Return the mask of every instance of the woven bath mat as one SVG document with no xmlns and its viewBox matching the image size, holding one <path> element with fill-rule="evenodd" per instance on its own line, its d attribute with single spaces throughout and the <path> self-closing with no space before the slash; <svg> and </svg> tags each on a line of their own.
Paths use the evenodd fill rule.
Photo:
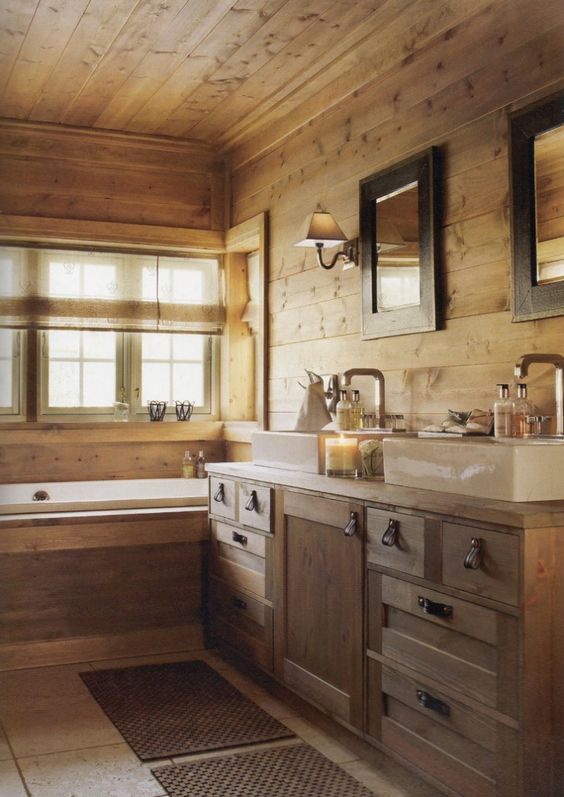
<svg viewBox="0 0 564 797">
<path fill-rule="evenodd" d="M 290 737 L 294 734 L 241 693 L 203 661 L 189 661 L 79 673 L 93 696 L 141 760 L 151 760 Z"/>
<path fill-rule="evenodd" d="M 374 797 L 374 793 L 368 790 L 345 771 L 307 744 L 298 744 L 290 746 L 252 752 L 244 752 L 197 762 L 156 768 L 151 771 L 171 797 Z"/>
</svg>

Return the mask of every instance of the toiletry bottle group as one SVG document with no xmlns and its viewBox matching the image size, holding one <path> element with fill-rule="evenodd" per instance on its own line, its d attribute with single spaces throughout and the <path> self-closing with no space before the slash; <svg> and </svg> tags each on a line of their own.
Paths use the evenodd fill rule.
<svg viewBox="0 0 564 797">
<path fill-rule="evenodd" d="M 499 389 L 499 397 L 494 403 L 494 435 L 499 438 L 522 437 L 530 432 L 530 424 L 527 419 L 534 413 L 534 407 L 527 397 L 527 386 L 523 384 L 517 384 L 517 399 L 511 399 L 509 393 L 509 384 L 501 383 L 497 385 Z"/>
</svg>

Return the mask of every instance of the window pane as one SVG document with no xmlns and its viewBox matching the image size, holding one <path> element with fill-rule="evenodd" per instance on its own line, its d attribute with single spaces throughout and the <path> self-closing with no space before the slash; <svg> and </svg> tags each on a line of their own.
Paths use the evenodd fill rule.
<svg viewBox="0 0 564 797">
<path fill-rule="evenodd" d="M 170 344 L 169 342 L 170 334 L 154 333 L 142 333 L 142 356 L 143 360 L 153 359 L 162 361 L 169 358 Z"/>
<path fill-rule="evenodd" d="M 11 356 L 9 359 L 0 359 L 0 407 L 8 408 L 13 406 L 13 387 L 12 364 Z"/>
<path fill-rule="evenodd" d="M 107 359 L 115 361 L 116 343 L 116 333 L 112 332 L 94 332 L 87 331 L 80 333 L 83 337 L 83 357 L 86 359 Z"/>
<path fill-rule="evenodd" d="M 79 296 L 81 292 L 80 289 L 80 266 L 70 261 L 64 262 L 56 261 L 49 263 L 49 291 L 50 295 L 63 297 L 68 296 Z"/>
<path fill-rule="evenodd" d="M 84 364 L 83 381 L 83 396 L 82 405 L 88 407 L 100 407 L 109 406 L 115 401 L 116 393 L 115 375 L 116 373 L 114 363 L 92 362 L 88 362 Z"/>
<path fill-rule="evenodd" d="M 172 400 L 169 370 L 168 363 L 144 363 L 142 373 L 142 403 L 145 404 L 149 401 L 154 400 L 165 400 L 169 402 Z"/>
<path fill-rule="evenodd" d="M 178 334 L 172 336 L 172 344 L 173 358 L 176 360 L 196 360 L 201 361 L 203 358 L 205 336 L 197 335 L 190 335 Z"/>
<path fill-rule="evenodd" d="M 78 331 L 51 331 L 47 333 L 49 337 L 49 358 L 57 358 L 61 357 L 77 359 L 80 355 L 80 337 L 81 333 Z"/>
<path fill-rule="evenodd" d="M 53 407 L 75 407 L 80 406 L 80 366 L 78 362 L 59 362 L 55 361 L 50 363 L 49 368 L 49 382 L 48 386 L 49 396 L 49 405 Z"/>
<path fill-rule="evenodd" d="M 175 364 L 173 367 L 173 396 L 174 400 L 189 400 L 200 406 L 204 403 L 204 391 L 203 368 L 201 364 Z"/>
<path fill-rule="evenodd" d="M 82 295 L 95 298 L 115 298 L 118 290 L 117 279 L 117 270 L 116 266 L 110 265 L 103 265 L 99 263 L 93 264 L 85 264 L 82 266 L 83 270 L 83 288 Z"/>
<path fill-rule="evenodd" d="M 13 349 L 13 339 L 14 332 L 10 329 L 0 329 L 0 357 L 12 359 Z"/>
</svg>

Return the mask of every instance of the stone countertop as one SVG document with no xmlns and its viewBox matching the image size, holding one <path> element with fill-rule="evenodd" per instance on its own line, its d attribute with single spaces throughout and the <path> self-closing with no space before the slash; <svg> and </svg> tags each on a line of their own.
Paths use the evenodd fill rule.
<svg viewBox="0 0 564 797">
<path fill-rule="evenodd" d="M 275 487 L 309 491 L 328 497 L 345 498 L 361 501 L 368 504 L 379 504 L 395 510 L 408 509 L 449 516 L 462 519 L 503 525 L 520 529 L 564 526 L 564 501 L 553 501 L 520 503 L 477 498 L 431 490 L 424 490 L 385 484 L 383 480 L 348 479 L 328 477 L 324 475 L 278 469 L 243 462 L 239 463 L 208 463 L 207 470 L 211 476 L 221 476 L 268 483 Z"/>
</svg>

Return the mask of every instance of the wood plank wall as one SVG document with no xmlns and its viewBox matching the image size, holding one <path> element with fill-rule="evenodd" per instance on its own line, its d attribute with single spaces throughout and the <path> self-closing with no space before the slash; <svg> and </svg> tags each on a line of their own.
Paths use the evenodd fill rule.
<svg viewBox="0 0 564 797">
<path fill-rule="evenodd" d="M 16 239 L 22 227 L 33 232 L 31 221 L 36 218 L 38 229 L 46 233 L 45 237 L 63 237 L 87 238 L 89 234 L 108 241 L 119 239 L 119 225 L 124 225 L 122 242 L 134 245 L 138 236 L 139 243 L 147 245 L 151 240 L 150 229 L 154 245 L 162 244 L 180 249 L 191 245 L 185 230 L 223 231 L 224 227 L 224 165 L 219 155 L 204 144 L 156 137 L 72 128 L 48 124 L 0 120 L 0 160 L 2 175 L 0 186 L 1 233 L 7 238 L 11 228 Z M 221 249 L 221 236 L 209 236 L 209 241 Z M 74 235 L 71 222 L 81 222 Z M 208 243 L 206 238 L 194 238 L 194 243 Z M 172 227 L 177 235 L 170 235 Z"/>
<path fill-rule="evenodd" d="M 350 54 L 350 69 L 328 81 L 319 74 L 319 93 L 288 116 L 274 109 L 271 122 L 231 153 L 232 223 L 238 223 L 260 211 L 268 211 L 270 220 L 270 344 L 269 355 L 270 427 L 290 429 L 303 395 L 297 383 L 305 366 L 326 375 L 356 366 L 378 366 L 385 374 L 388 412 L 403 412 L 412 428 L 440 418 L 448 408 L 491 407 L 499 381 L 513 382 L 513 362 L 527 351 L 564 351 L 564 318 L 512 324 L 510 308 L 510 242 L 507 113 L 564 87 L 564 6 L 559 2 L 537 3 L 532 0 L 504 0 L 465 2 L 400 4 L 398 15 L 413 14 L 413 26 L 404 26 L 402 34 Z M 312 251 L 292 247 L 305 217 L 319 202 L 332 212 L 351 238 L 358 234 L 358 180 L 434 144 L 441 147 L 444 156 L 442 253 L 445 329 L 437 332 L 368 341 L 360 341 L 360 271 L 323 271 L 315 267 Z M 529 380 L 531 398 L 545 412 L 554 413 L 551 370 L 533 366 Z"/>
</svg>

